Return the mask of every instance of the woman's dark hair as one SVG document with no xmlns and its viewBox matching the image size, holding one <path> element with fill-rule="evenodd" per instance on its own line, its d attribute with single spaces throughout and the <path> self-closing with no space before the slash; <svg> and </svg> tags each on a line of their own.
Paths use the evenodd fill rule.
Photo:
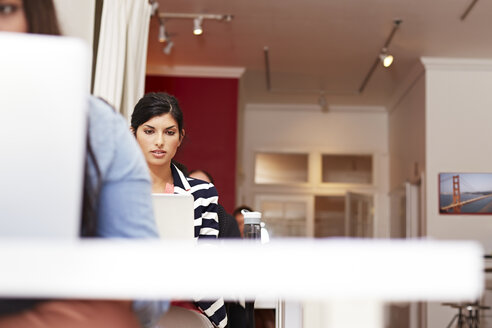
<svg viewBox="0 0 492 328">
<path fill-rule="evenodd" d="M 61 35 L 54 4 L 52 0 L 23 0 L 23 8 L 28 26 L 28 32 L 36 34 Z"/>
<path fill-rule="evenodd" d="M 173 96 L 163 92 L 152 93 L 152 92 L 144 95 L 135 106 L 131 119 L 131 127 L 135 136 L 138 128 L 138 127 L 156 116 L 160 116 L 169 113 L 178 124 L 179 136 L 182 137 L 184 121 L 182 111 L 176 98 Z"/>
<path fill-rule="evenodd" d="M 251 207 L 244 205 L 242 205 L 238 207 L 234 210 L 232 215 L 235 217 L 238 214 L 242 214 L 241 212 L 243 209 L 251 212 L 253 211 Z"/>
<path fill-rule="evenodd" d="M 208 179 L 210 182 L 210 183 L 214 184 L 214 180 L 211 175 L 211 174 L 204 170 L 198 169 L 194 169 L 189 172 L 189 175 L 194 174 L 192 173 L 200 172 L 204 174 Z"/>
</svg>

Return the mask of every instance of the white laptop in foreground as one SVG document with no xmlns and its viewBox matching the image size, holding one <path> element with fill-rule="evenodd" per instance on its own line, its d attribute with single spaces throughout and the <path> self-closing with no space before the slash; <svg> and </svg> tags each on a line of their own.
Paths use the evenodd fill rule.
<svg viewBox="0 0 492 328">
<path fill-rule="evenodd" d="M 87 126 L 86 122 L 90 73 L 89 58 L 90 52 L 83 42 L 72 38 L 45 36 L 0 32 L 0 114 L 2 125 L 0 132 L 0 238 L 29 238 L 76 239 L 79 234 Z"/>
<path fill-rule="evenodd" d="M 155 218 L 160 237 L 165 240 L 194 240 L 194 199 L 192 195 L 166 194 L 161 194 L 153 193 L 152 198 Z"/>
</svg>

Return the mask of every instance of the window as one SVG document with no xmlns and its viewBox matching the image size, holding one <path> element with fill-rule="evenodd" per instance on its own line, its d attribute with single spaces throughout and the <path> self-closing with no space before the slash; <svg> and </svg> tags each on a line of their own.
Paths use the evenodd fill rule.
<svg viewBox="0 0 492 328">
<path fill-rule="evenodd" d="M 271 200 L 262 202 L 261 208 L 262 212 L 262 220 L 265 224 L 271 238 L 272 237 L 302 237 L 306 236 L 306 218 L 307 220 L 306 206 L 306 202 L 286 201 L 277 201 Z"/>
<path fill-rule="evenodd" d="M 374 234 L 374 205 L 373 196 L 370 195 L 347 192 L 346 196 L 347 198 L 346 202 L 347 206 L 346 211 L 346 235 L 352 237 L 372 238 Z"/>
</svg>

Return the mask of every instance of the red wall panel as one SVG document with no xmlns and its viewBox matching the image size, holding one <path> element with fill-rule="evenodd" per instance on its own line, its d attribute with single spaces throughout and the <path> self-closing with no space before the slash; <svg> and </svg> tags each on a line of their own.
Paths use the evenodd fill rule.
<svg viewBox="0 0 492 328">
<path fill-rule="evenodd" d="M 186 136 L 175 158 L 179 162 L 185 165 L 189 170 L 202 169 L 210 173 L 219 192 L 219 201 L 229 213 L 233 211 L 235 204 L 235 185 L 238 95 L 239 80 L 232 78 L 210 78 L 155 76 L 147 76 L 145 92 L 157 92 L 162 91 L 174 95 L 178 100 L 184 115 L 184 125 Z"/>
</svg>

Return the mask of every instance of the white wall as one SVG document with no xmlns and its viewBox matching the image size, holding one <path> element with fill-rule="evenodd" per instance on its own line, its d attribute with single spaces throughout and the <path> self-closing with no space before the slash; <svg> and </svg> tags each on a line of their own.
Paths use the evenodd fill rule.
<svg viewBox="0 0 492 328">
<path fill-rule="evenodd" d="M 492 126 L 492 61 L 480 60 L 425 58 L 423 60 L 426 70 L 426 173 L 427 205 L 426 209 L 427 223 L 427 232 L 430 237 L 438 239 L 470 239 L 480 241 L 488 253 L 492 250 L 492 215 L 483 216 L 463 215 L 456 216 L 440 215 L 438 209 L 438 173 L 443 172 L 492 172 Z M 428 307 L 428 327 L 445 326 L 456 312 L 434 303 Z"/>
<path fill-rule="evenodd" d="M 390 190 L 402 187 L 404 183 L 409 181 L 414 182 L 420 177 L 420 173 L 424 170 L 425 166 L 425 78 L 423 72 L 423 68 L 420 64 L 415 69 L 416 71 L 415 76 L 410 79 L 404 91 L 404 93 L 395 105 L 390 109 L 389 116 L 389 145 L 390 167 Z"/>
<path fill-rule="evenodd" d="M 245 116 L 245 133 L 248 137 L 245 141 L 246 148 L 293 149 L 316 150 L 326 150 L 349 153 L 353 151 L 386 153 L 388 148 L 387 127 L 387 114 L 383 112 L 374 112 L 363 113 L 362 111 L 352 112 L 347 107 L 347 112 L 340 111 L 324 113 L 314 106 L 295 106 L 283 105 L 275 106 L 248 104 Z"/>
<path fill-rule="evenodd" d="M 92 55 L 94 31 L 95 13 L 95 0 L 54 0 L 57 16 L 62 34 L 66 36 L 75 37 L 79 38 L 85 41 L 91 52 L 90 58 L 92 62 Z M 92 63 L 90 65 L 92 68 Z"/>
<path fill-rule="evenodd" d="M 427 223 L 428 235 L 440 239 L 472 239 L 480 241 L 488 252 L 492 251 L 492 216 L 458 215 L 460 216 L 440 215 L 438 209 L 438 173 L 443 172 L 492 172 L 492 148 L 491 144 L 492 136 L 492 61 L 423 59 L 426 66 L 426 123 L 427 137 L 426 143 L 427 175 Z"/>
</svg>

